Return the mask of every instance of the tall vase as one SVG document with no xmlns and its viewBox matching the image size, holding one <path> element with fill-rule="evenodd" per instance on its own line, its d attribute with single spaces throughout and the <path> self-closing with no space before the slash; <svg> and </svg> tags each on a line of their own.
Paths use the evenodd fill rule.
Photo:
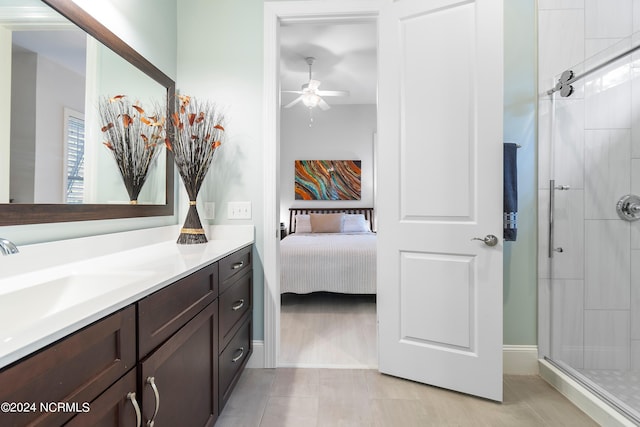
<svg viewBox="0 0 640 427">
<path fill-rule="evenodd" d="M 178 244 L 194 244 L 207 243 L 207 239 L 198 214 L 195 200 L 189 200 L 189 207 L 184 224 L 177 241 Z"/>
</svg>

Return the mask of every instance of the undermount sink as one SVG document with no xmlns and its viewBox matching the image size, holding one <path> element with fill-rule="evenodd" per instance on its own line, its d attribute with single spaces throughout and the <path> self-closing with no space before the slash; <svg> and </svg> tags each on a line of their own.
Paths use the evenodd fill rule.
<svg viewBox="0 0 640 427">
<path fill-rule="evenodd" d="M 152 275 L 152 271 L 142 271 L 140 272 L 72 272 L 66 275 L 19 289 L 9 291 L 3 294 L 0 288 L 0 323 L 5 331 L 18 323 L 34 323 L 71 308 L 143 279 Z M 20 322 L 16 322 L 19 318 Z"/>
</svg>

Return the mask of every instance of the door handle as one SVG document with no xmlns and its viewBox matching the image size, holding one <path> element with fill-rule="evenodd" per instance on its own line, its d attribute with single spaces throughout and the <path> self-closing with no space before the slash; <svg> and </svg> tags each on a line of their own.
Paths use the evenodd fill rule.
<svg viewBox="0 0 640 427">
<path fill-rule="evenodd" d="M 495 235 L 489 234 L 483 238 L 477 237 L 472 238 L 471 240 L 479 240 L 483 242 L 488 246 L 492 247 L 497 245 L 498 241 L 498 239 Z"/>
</svg>

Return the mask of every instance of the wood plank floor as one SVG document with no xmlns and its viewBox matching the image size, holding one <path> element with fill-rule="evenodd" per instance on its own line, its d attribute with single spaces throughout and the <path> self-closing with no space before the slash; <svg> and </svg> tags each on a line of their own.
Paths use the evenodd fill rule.
<svg viewBox="0 0 640 427">
<path fill-rule="evenodd" d="M 434 387 L 383 375 L 374 370 L 277 368 L 279 369 L 246 369 L 218 420 L 216 427 L 324 427 L 353 426 L 405 427 L 444 426 L 503 427 L 554 426 L 589 427 L 598 425 L 573 405 L 563 396 L 537 376 L 504 376 L 504 403 L 497 403 Z"/>
<path fill-rule="evenodd" d="M 282 295 L 281 304 L 281 324 L 280 365 L 290 367 L 373 368 L 377 368 L 376 315 L 375 295 L 349 295 L 325 293 L 314 293 L 305 295 L 289 294 Z"/>
</svg>

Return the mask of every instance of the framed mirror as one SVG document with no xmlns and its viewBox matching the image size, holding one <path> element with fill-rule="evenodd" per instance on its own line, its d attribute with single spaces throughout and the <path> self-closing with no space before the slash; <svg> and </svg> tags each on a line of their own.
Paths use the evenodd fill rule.
<svg viewBox="0 0 640 427">
<path fill-rule="evenodd" d="M 106 158 L 107 150 L 102 146 L 99 126 L 96 122 L 96 113 L 92 111 L 93 119 L 87 119 L 87 151 L 97 153 L 84 160 L 85 176 L 100 177 L 99 185 L 89 179 L 91 198 L 86 195 L 75 202 L 67 197 L 52 195 L 64 190 L 52 189 L 39 190 L 41 197 L 30 195 L 20 200 L 16 197 L 9 198 L 8 183 L 0 192 L 0 226 L 30 224 L 174 215 L 174 181 L 173 162 L 166 149 L 149 175 L 156 175 L 144 185 L 151 189 L 139 205 L 130 205 L 120 197 L 125 186 L 115 172 L 103 173 L 105 166 L 117 171 L 114 160 Z M 114 76 L 122 76 L 124 72 L 133 73 L 120 81 L 136 88 L 154 88 L 157 103 L 166 105 L 166 117 L 170 117 L 173 112 L 173 99 L 175 92 L 175 82 L 124 42 L 98 21 L 70 0 L 41 0 L 47 5 L 74 24 L 88 36 L 86 55 L 99 64 L 109 64 L 110 78 L 95 79 L 96 72 L 89 73 L 91 61 L 87 61 L 86 73 L 87 85 L 93 88 L 90 93 L 98 93 L 105 96 L 115 96 L 106 89 L 113 87 Z M 66 173 L 60 148 L 55 148 L 56 155 L 33 156 L 31 169 L 41 174 L 43 169 L 58 168 L 60 176 Z M 10 182 L 27 182 L 27 187 L 34 187 L 29 181 L 35 179 L 25 172 L 21 178 Z M 97 97 L 86 96 L 86 109 L 97 107 Z M 37 102 L 21 112 L 37 111 L 39 100 L 36 96 Z M 58 179 L 48 179 L 56 182 L 58 187 L 71 188 L 71 183 L 58 184 Z M 0 170 L 14 167 L 13 157 L 10 165 L 0 163 Z M 18 116 L 13 101 L 8 115 Z M 27 168 L 16 167 L 12 173 L 17 170 L 24 173 Z M 6 146 L 0 157 L 6 157 L 8 150 Z M 66 144 L 64 156 L 69 157 Z M 29 10 L 17 6 L 14 10 Z M 90 49 L 93 40 L 96 48 Z M 29 73 L 14 73 L 21 76 Z M 47 87 L 57 86 L 55 82 Z M 40 178 L 46 184 L 47 179 Z M 67 41 L 66 46 L 73 44 Z M 14 156 L 14 148 L 10 156 Z"/>
</svg>

